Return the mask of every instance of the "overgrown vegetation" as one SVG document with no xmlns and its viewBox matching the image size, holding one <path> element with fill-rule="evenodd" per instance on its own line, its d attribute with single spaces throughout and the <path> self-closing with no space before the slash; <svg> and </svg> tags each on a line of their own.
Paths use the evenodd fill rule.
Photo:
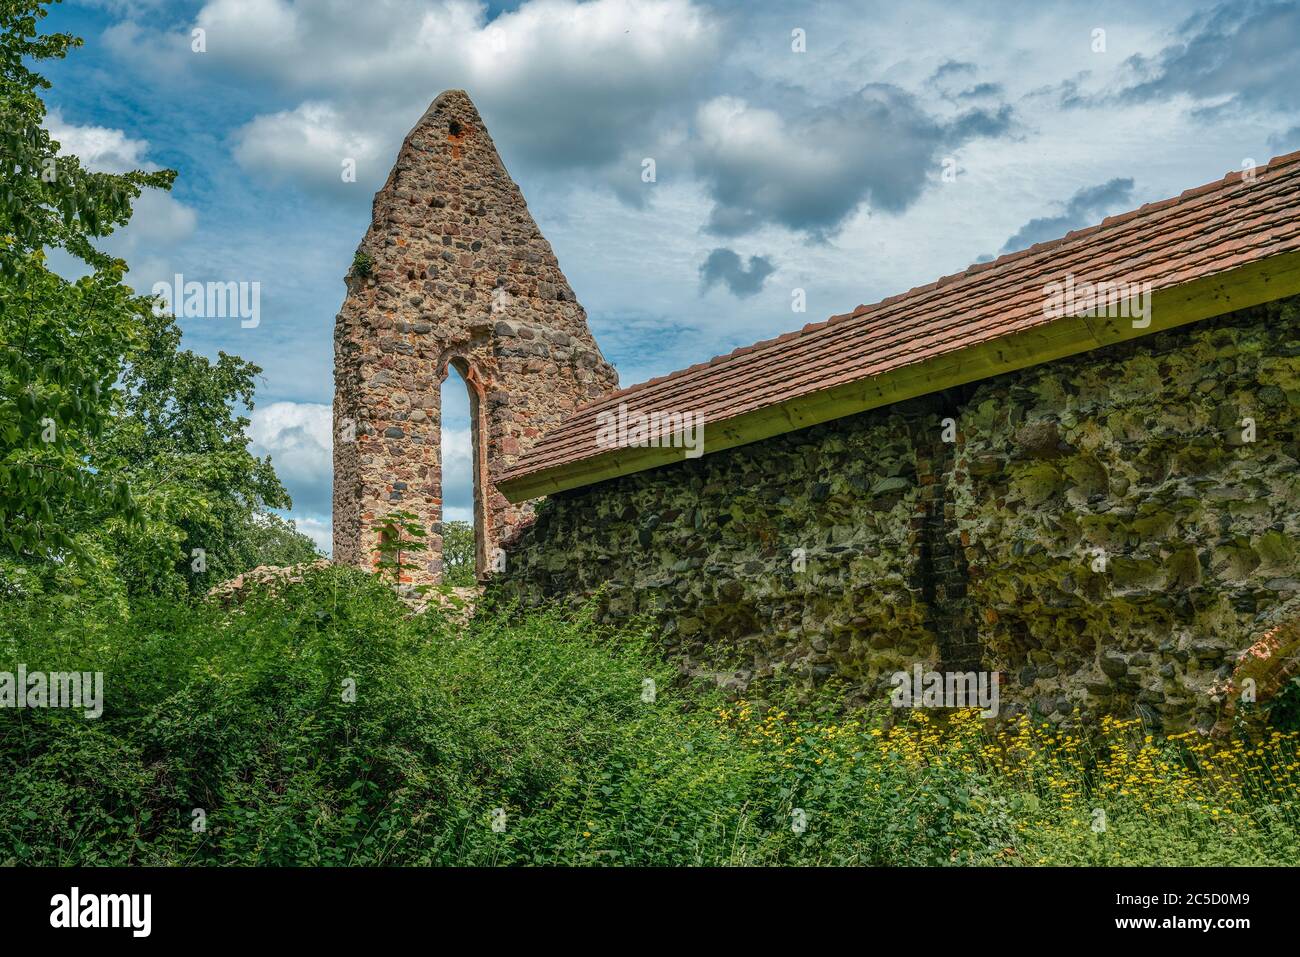
<svg viewBox="0 0 1300 957">
<path fill-rule="evenodd" d="M 0 3 L 0 138 L 5 160 L 0 166 L 0 528 L 0 591 L 58 595 L 83 587 L 114 588 L 121 603 L 132 595 L 197 593 L 256 564 L 300 562 L 317 554 L 311 542 L 270 511 L 292 504 L 269 462 L 249 453 L 248 420 L 234 409 L 252 409 L 257 366 L 223 352 L 215 362 L 180 348 L 180 332 L 171 316 L 154 314 L 153 302 L 125 285 L 126 263 L 100 252 L 93 243 L 129 221 L 133 203 L 144 189 L 171 189 L 174 171 L 115 173 L 92 172 L 60 148 L 44 127 L 45 107 L 38 93 L 50 85 L 26 64 L 63 56 L 82 41 L 67 34 L 38 32 L 47 3 L 5 0 Z M 47 268 L 48 249 L 65 249 L 91 270 L 73 283 Z"/>
<path fill-rule="evenodd" d="M 876 710 L 846 715 L 814 705 L 729 703 L 714 688 L 683 682 L 641 631 L 604 632 L 583 615 L 511 615 L 488 607 L 466 628 L 434 610 L 412 617 L 383 582 L 354 571 L 327 567 L 274 597 L 252 597 L 235 612 L 184 601 L 149 599 L 127 617 L 78 602 L 7 602 L 0 611 L 0 670 L 102 670 L 105 682 L 105 713 L 92 721 L 77 711 L 0 711 L 0 859 L 33 864 L 882 864 L 1206 864 L 1291 863 L 1300 851 L 1295 734 L 1217 749 L 1199 740 L 1155 741 L 1127 724 L 1109 723 L 1094 741 L 1028 724 L 991 739 L 972 716 L 956 716 L 945 730 L 922 719 L 886 732 Z M 505 810 L 505 830 L 492 829 L 497 808 Z"/>
<path fill-rule="evenodd" d="M 785 864 L 1292 863 L 1300 850 L 1295 731 L 1217 748 L 1197 739 L 1153 740 L 1131 724 L 1110 722 L 1089 738 L 1025 724 L 993 738 L 968 714 L 886 730 L 880 710 L 848 714 L 771 689 L 764 704 L 729 701 L 714 687 L 686 681 L 640 630 L 601 630 L 588 616 L 482 607 L 468 626 L 436 604 L 413 616 L 384 579 L 338 568 L 316 569 L 230 608 L 201 599 L 207 587 L 256 565 L 300 563 L 316 554 L 308 541 L 270 511 L 290 503 L 269 462 L 252 456 L 239 406 L 251 409 L 257 367 L 224 353 L 214 362 L 181 349 L 178 329 L 122 283 L 126 264 L 100 254 L 91 242 L 126 222 L 142 188 L 169 188 L 173 173 L 95 174 L 60 152 L 43 127 L 42 80 L 23 64 L 65 54 L 79 40 L 36 31 L 45 3 L 0 0 L 0 349 L 0 864 L 158 864 Z M 16 708 L 17 673 L 102 672 L 103 715 L 87 718 L 82 708 Z M 381 568 L 399 582 L 425 534 L 410 514 L 389 516 Z M 444 527 L 445 584 L 473 584 L 475 541 L 467 524 Z M 44 249 L 64 248 L 91 266 L 91 275 L 71 283 L 46 268 Z"/>
</svg>

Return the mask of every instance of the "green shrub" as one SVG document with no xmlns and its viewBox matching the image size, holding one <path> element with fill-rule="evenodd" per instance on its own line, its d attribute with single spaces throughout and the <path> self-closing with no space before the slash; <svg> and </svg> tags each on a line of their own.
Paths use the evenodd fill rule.
<svg viewBox="0 0 1300 957">
<path fill-rule="evenodd" d="M 432 611 L 413 617 L 381 581 L 355 571 L 326 567 L 273 597 L 254 597 L 234 610 L 158 599 L 123 611 L 68 602 L 12 601 L 0 608 L 0 670 L 103 670 L 106 710 L 97 721 L 74 711 L 0 710 L 0 860 L 28 864 L 424 865 L 607 864 L 611 865 L 1284 862 L 1297 853 L 1294 792 L 1255 795 L 1248 811 L 1228 820 L 1171 807 L 1152 814 L 1127 797 L 1098 788 L 1111 824 L 1102 834 L 1091 828 L 1090 804 L 1071 803 L 1035 777 L 981 758 L 990 745 L 973 730 L 941 733 L 932 726 L 881 731 L 878 713 L 837 714 L 815 705 L 729 703 L 715 689 L 684 681 L 640 630 L 603 631 L 586 616 L 485 607 L 467 627 Z M 494 810 L 504 811 L 504 830 L 493 829 Z"/>
</svg>

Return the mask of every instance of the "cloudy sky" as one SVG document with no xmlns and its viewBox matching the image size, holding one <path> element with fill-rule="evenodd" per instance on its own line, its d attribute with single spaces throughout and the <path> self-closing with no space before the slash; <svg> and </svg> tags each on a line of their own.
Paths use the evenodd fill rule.
<svg viewBox="0 0 1300 957">
<path fill-rule="evenodd" d="M 45 23 L 87 39 L 64 63 L 48 65 L 50 126 L 64 147 L 103 169 L 172 167 L 180 171 L 174 192 L 143 197 L 131 227 L 103 244 L 131 263 L 130 281 L 142 292 L 180 272 L 189 280 L 261 282 L 261 322 L 244 329 L 237 319 L 181 319 L 188 348 L 238 353 L 265 369 L 251 431 L 258 452 L 269 453 L 293 495 L 299 527 L 328 544 L 333 319 L 344 297 L 343 277 L 402 138 L 440 90 L 463 87 L 473 98 L 588 314 L 595 335 L 626 386 L 909 288 L 1300 147 L 1300 3 L 1091 2 L 740 2 L 693 0 L 210 0 L 67 0 Z M 463 386 L 447 389 L 448 518 L 469 517 L 467 418 Z M 343 182 L 341 163 L 356 163 L 356 182 Z M 655 182 L 643 181 L 644 160 L 654 159 Z"/>
</svg>

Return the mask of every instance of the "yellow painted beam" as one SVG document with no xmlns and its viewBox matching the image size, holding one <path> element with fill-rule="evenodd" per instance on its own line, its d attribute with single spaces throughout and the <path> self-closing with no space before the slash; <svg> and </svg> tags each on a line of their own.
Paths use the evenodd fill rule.
<svg viewBox="0 0 1300 957">
<path fill-rule="evenodd" d="M 1150 326 L 1136 329 L 1129 318 L 1067 316 L 1025 331 L 955 351 L 885 373 L 770 405 L 721 422 L 704 424 L 703 448 L 706 455 L 934 392 L 1163 331 L 1300 293 L 1300 253 L 1288 253 L 1260 260 L 1223 273 L 1153 292 Z M 684 460 L 682 448 L 615 448 L 587 458 L 496 483 L 501 491 L 513 504 Z"/>
</svg>

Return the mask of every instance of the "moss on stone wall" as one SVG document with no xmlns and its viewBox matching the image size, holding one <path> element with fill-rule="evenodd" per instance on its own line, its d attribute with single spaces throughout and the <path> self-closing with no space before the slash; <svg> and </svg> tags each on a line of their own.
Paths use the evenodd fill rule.
<svg viewBox="0 0 1300 957">
<path fill-rule="evenodd" d="M 861 699 L 881 697 L 891 674 L 920 662 L 930 668 L 1000 670 L 1004 717 L 1029 710 L 1059 721 L 1072 714 L 1137 713 L 1168 731 L 1214 723 L 1214 687 L 1230 674 L 1237 656 L 1277 622 L 1300 616 L 1300 299 L 1290 299 L 744 446 L 555 496 L 508 548 L 507 568 L 493 587 L 529 603 L 551 598 L 582 602 L 605 586 L 604 616 L 650 613 L 659 622 L 668 649 L 742 687 L 756 675 L 842 676 Z"/>
</svg>

